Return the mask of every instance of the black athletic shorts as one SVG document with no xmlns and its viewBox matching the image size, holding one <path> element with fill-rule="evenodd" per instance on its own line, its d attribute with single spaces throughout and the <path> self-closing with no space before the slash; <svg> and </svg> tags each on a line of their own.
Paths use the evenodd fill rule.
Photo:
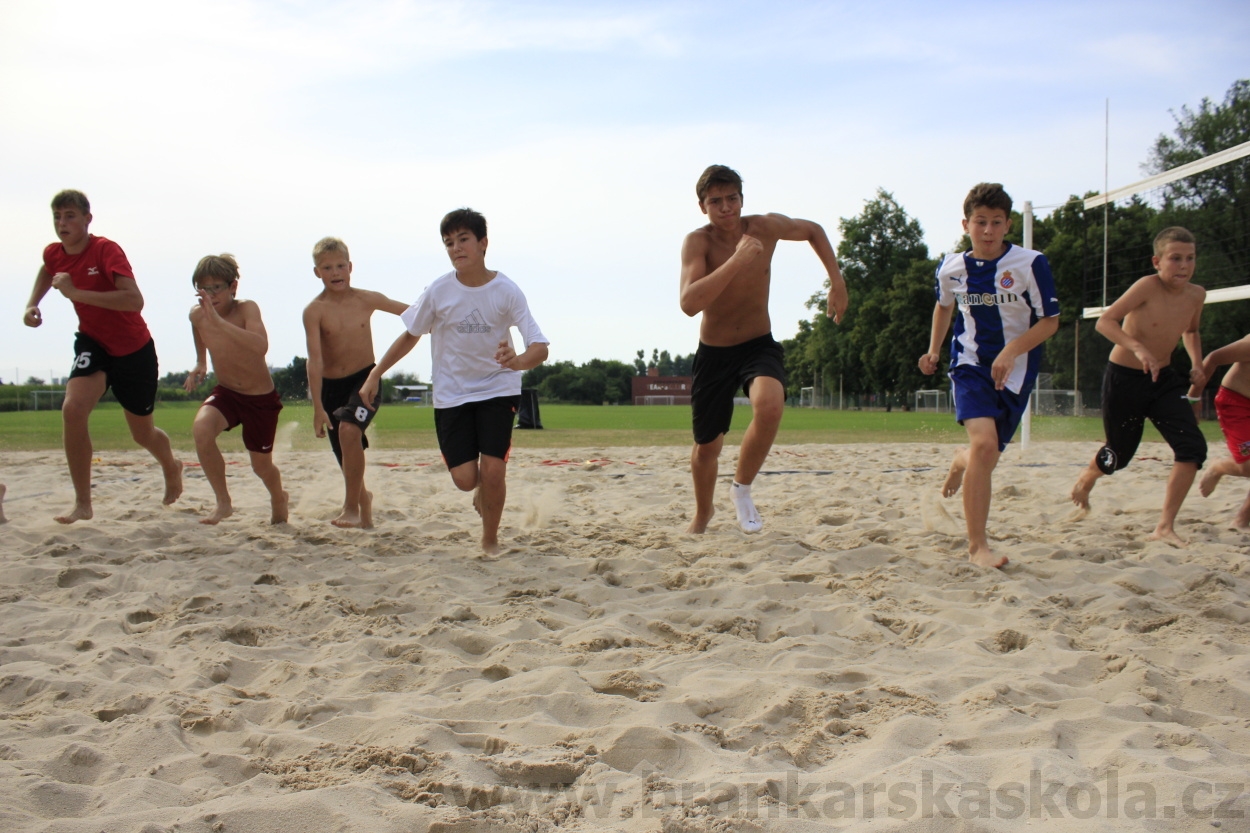
<svg viewBox="0 0 1250 833">
<path fill-rule="evenodd" d="M 331 430 L 327 432 L 332 449 L 340 465 L 342 464 L 342 450 L 338 429 L 341 422 L 348 422 L 360 427 L 362 448 L 367 449 L 369 445 L 365 431 L 375 416 L 381 400 L 380 388 L 369 408 L 365 408 L 358 391 L 373 368 L 372 364 L 346 377 L 322 380 L 321 404 L 330 421 Z"/>
<path fill-rule="evenodd" d="M 1173 450 L 1175 462 L 1190 462 L 1202 467 L 1207 455 L 1207 443 L 1199 427 L 1191 405 L 1185 397 L 1189 387 L 1189 380 L 1169 366 L 1160 370 L 1158 381 L 1152 381 L 1148 373 L 1109 362 L 1102 382 L 1102 409 L 1106 443 L 1096 456 L 1096 465 L 1106 474 L 1125 468 L 1134 456 L 1142 436 L 1145 419 L 1149 418 Z"/>
<path fill-rule="evenodd" d="M 69 377 L 73 378 L 89 376 L 104 371 L 107 390 L 110 386 L 117 400 L 125 410 L 139 416 L 146 416 L 153 412 L 156 399 L 158 380 L 158 362 L 153 339 L 133 353 L 118 357 L 110 355 L 96 340 L 82 333 L 76 333 L 74 348 L 75 357 Z"/>
<path fill-rule="evenodd" d="M 733 413 L 733 400 L 739 389 L 748 396 L 751 380 L 760 376 L 775 378 L 785 385 L 784 356 L 783 349 L 770 333 L 737 345 L 725 347 L 710 346 L 700 342 L 693 363 L 693 379 L 691 395 L 693 433 L 695 442 L 701 444 L 711 443 L 730 429 Z"/>
<path fill-rule="evenodd" d="M 435 424 L 438 443 L 448 469 L 479 459 L 481 454 L 508 460 L 513 427 L 521 396 L 516 395 L 471 402 L 449 408 L 435 408 Z"/>
</svg>

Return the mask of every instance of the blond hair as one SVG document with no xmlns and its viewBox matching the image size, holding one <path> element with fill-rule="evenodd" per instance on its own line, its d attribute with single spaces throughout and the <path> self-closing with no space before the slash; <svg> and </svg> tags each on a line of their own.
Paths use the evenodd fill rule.
<svg viewBox="0 0 1250 833">
<path fill-rule="evenodd" d="M 315 244 L 312 252 L 315 264 L 322 255 L 330 253 L 337 253 L 341 252 L 345 259 L 350 261 L 350 254 L 347 246 L 341 239 L 334 237 L 324 237 Z"/>
</svg>

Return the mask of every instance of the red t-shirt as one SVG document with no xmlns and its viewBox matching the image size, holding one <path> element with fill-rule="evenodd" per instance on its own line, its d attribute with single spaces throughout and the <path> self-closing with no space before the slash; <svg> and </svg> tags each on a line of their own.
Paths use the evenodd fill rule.
<svg viewBox="0 0 1250 833">
<path fill-rule="evenodd" d="M 121 247 L 111 240 L 89 234 L 88 246 L 78 255 L 68 255 L 60 242 L 49 244 L 43 252 L 44 266 L 50 276 L 62 272 L 70 273 L 75 288 L 92 291 L 116 291 L 115 274 L 133 279 L 133 271 Z M 144 320 L 138 311 L 120 311 L 74 302 L 79 321 L 79 331 L 101 344 L 111 356 L 124 356 L 133 353 L 146 345 L 151 336 Z"/>
</svg>

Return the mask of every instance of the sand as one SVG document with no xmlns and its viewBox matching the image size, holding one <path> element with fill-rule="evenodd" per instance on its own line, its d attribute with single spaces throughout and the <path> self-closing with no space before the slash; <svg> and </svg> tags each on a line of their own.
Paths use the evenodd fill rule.
<svg viewBox="0 0 1250 833">
<path fill-rule="evenodd" d="M 376 530 L 333 529 L 343 489 L 330 452 L 285 452 L 276 456 L 292 496 L 290 524 L 270 527 L 265 491 L 238 455 L 227 458 L 236 515 L 213 529 L 195 522 L 212 504 L 207 483 L 191 469 L 182 501 L 162 508 L 159 467 L 141 451 L 103 454 L 95 470 L 95 520 L 63 528 L 50 519 L 72 503 L 60 453 L 0 453 L 9 522 L 0 529 L 0 831 L 171 833 L 499 831 L 1132 830 L 1250 830 L 1250 537 L 1227 526 L 1249 483 L 1227 478 L 1209 499 L 1192 493 L 1178 520 L 1187 551 L 1150 541 L 1168 468 L 1166 447 L 1146 445 L 1131 469 L 1098 483 L 1090 517 L 1073 522 L 1067 493 L 1093 446 L 1045 442 L 1004 456 L 995 480 L 990 535 L 1012 562 L 1000 572 L 966 563 L 961 502 L 938 496 L 952 447 L 940 445 L 779 446 L 753 489 L 766 526 L 751 537 L 736 529 L 724 479 L 708 534 L 684 534 L 692 501 L 686 448 L 517 449 L 511 462 L 500 558 L 482 558 L 470 497 L 454 489 L 435 452 L 371 450 Z"/>
</svg>

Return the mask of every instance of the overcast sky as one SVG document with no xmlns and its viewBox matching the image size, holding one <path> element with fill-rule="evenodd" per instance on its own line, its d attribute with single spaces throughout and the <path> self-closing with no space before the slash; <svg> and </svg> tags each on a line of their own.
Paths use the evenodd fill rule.
<svg viewBox="0 0 1250 833">
<path fill-rule="evenodd" d="M 76 320 L 71 305 L 54 290 L 43 302 L 44 326 L 32 331 L 19 323 L 44 246 L 54 239 L 48 200 L 61 188 L 83 189 L 93 204 L 92 232 L 120 242 L 135 270 L 164 373 L 193 366 L 191 271 L 203 254 L 233 252 L 242 266 L 241 296 L 258 301 L 270 334 L 269 364 L 280 367 L 306 352 L 300 313 L 321 286 L 312 273 L 311 246 L 324 235 L 340 236 L 351 246 L 355 284 L 409 302 L 449 267 L 437 231 L 443 213 L 464 205 L 484 212 L 490 224 L 488 264 L 518 281 L 551 345 L 551 360 L 632 359 L 637 349 L 693 353 L 699 326 L 677 308 L 679 253 L 684 235 L 704 222 L 692 188 L 706 164 L 725 163 L 743 174 L 746 212 L 778 212 L 818 221 L 837 244 L 839 218 L 853 216 L 883 186 L 922 224 L 933 255 L 957 241 L 962 197 L 978 180 L 1002 181 L 1017 202 L 1048 206 L 1104 184 L 1105 101 L 1110 100 L 1110 185 L 1136 181 L 1154 138 L 1174 127 L 1170 110 L 1222 97 L 1235 79 L 1250 75 L 1250 5 L 1231 2 L 874 3 L 648 2 L 177 2 L 0 0 L 0 247 L 10 301 L 0 333 L 0 380 L 68 375 Z M 776 337 L 791 338 L 825 275 L 806 244 L 782 244 L 774 261 L 771 313 Z M 398 318 L 379 313 L 373 325 L 378 355 L 402 329 Z M 429 347 L 423 343 L 397 368 L 429 378 Z"/>
</svg>

